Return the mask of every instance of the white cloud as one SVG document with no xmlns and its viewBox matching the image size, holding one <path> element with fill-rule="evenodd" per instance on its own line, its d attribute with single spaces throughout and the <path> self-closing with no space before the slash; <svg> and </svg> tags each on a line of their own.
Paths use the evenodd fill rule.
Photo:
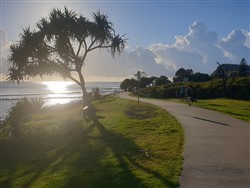
<svg viewBox="0 0 250 188">
<path fill-rule="evenodd" d="M 162 64 L 160 64 L 155 60 L 156 56 L 151 50 L 146 48 L 140 47 L 136 47 L 132 52 L 128 53 L 128 59 L 130 66 L 130 71 L 131 73 L 135 73 L 139 70 L 141 70 L 145 72 L 147 74 L 156 76 L 163 75 L 167 75 L 168 73 L 168 69 Z"/>
<path fill-rule="evenodd" d="M 249 41 L 249 32 L 243 30 L 237 29 L 238 30 L 233 30 L 227 37 L 223 38 L 220 44 L 225 54 L 228 54 L 228 57 L 234 61 L 234 62 L 236 61 L 240 62 L 240 59 L 245 58 L 249 60 L 249 46 L 250 48 Z"/>
<path fill-rule="evenodd" d="M 247 47 L 250 48 L 250 32 L 244 31 L 242 32 L 245 34 L 246 38 L 246 42 L 243 44 Z"/>
<path fill-rule="evenodd" d="M 8 47 L 8 46 L 10 42 L 8 41 L 8 37 L 6 32 L 4 30 L 0 29 L 1 43 L 1 50 L 3 47 L 3 49 L 7 47 Z"/>
<path fill-rule="evenodd" d="M 201 55 L 190 50 L 185 50 L 177 48 L 173 46 L 169 46 L 167 45 L 165 46 L 161 45 L 159 49 L 159 43 L 158 45 L 154 45 L 150 47 L 150 50 L 156 54 L 157 60 L 166 66 L 169 70 L 170 73 L 171 71 L 171 76 L 173 76 L 177 69 L 181 67 L 186 68 L 195 67 L 193 66 L 202 61 L 202 57 Z"/>
<path fill-rule="evenodd" d="M 148 49 L 141 47 L 136 47 L 130 51 L 125 51 L 113 58 L 112 57 L 109 52 L 105 50 L 92 52 L 87 58 L 86 64 L 83 70 L 86 76 L 101 76 L 108 77 L 106 76 L 126 77 L 130 77 L 134 75 L 139 69 L 151 76 L 154 75 L 156 76 L 161 75 L 167 75 L 168 71 L 163 64 L 160 65 L 156 63 L 155 58 L 155 54 Z"/>
<path fill-rule="evenodd" d="M 217 66 L 216 62 L 225 63 L 234 63 L 238 64 L 243 57 L 246 58 L 247 62 L 249 61 L 249 32 L 241 30 L 236 30 L 231 33 L 226 38 L 220 39 L 215 31 L 209 31 L 204 22 L 195 21 L 189 28 L 189 32 L 184 36 L 176 36 L 175 38 L 176 40 L 174 44 L 170 45 L 156 44 L 152 45 L 149 49 L 154 53 L 156 57 L 156 61 L 166 65 L 169 70 L 168 72 L 172 72 L 172 77 L 177 69 L 182 67 L 185 68 L 190 68 L 197 72 L 201 72 L 210 74 Z"/>
<path fill-rule="evenodd" d="M 0 39 L 1 43 L 0 46 L 1 44 L 0 51 L 0 59 L 1 63 L 0 61 L 1 70 L 0 74 L 1 80 L 4 80 L 5 79 L 5 75 L 8 69 L 8 65 L 7 61 L 8 55 L 8 50 L 11 43 L 8 39 L 7 33 L 4 30 L 0 29 Z"/>
</svg>

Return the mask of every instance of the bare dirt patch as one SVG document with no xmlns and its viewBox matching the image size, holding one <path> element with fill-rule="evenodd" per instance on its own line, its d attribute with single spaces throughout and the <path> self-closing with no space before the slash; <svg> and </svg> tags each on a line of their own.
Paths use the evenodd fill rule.
<svg viewBox="0 0 250 188">
<path fill-rule="evenodd" d="M 139 106 L 130 106 L 126 111 L 126 115 L 130 117 L 130 118 L 137 119 L 146 119 L 154 117 L 156 115 L 152 112 L 154 111 L 152 108 L 146 107 L 143 108 Z"/>
</svg>

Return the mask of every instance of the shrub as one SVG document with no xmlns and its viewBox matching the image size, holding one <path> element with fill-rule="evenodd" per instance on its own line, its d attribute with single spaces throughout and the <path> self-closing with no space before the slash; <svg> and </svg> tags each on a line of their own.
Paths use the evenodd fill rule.
<svg viewBox="0 0 250 188">
<path fill-rule="evenodd" d="M 215 79 L 210 81 L 196 83 L 198 82 L 187 82 L 192 86 L 194 93 L 194 97 L 198 99 L 204 99 L 221 98 L 223 95 L 223 88 L 221 79 Z M 250 100 L 250 77 L 242 77 L 241 79 L 240 77 L 235 80 L 229 80 L 226 89 L 226 97 L 229 98 L 233 99 Z M 155 98 L 174 98 L 179 96 L 181 86 L 186 85 L 188 84 L 186 83 L 180 82 L 176 82 L 171 84 L 166 85 L 163 87 L 151 87 L 143 89 L 140 90 L 140 96 L 149 96 Z"/>
<path fill-rule="evenodd" d="M 10 125 L 10 132 L 13 137 L 19 137 L 21 134 L 21 125 L 25 120 L 26 119 L 28 114 L 31 114 L 39 111 L 43 108 L 44 104 L 44 103 L 43 99 L 39 98 L 34 98 L 30 99 L 26 98 L 21 98 L 23 99 L 19 99 L 10 109 L 8 114 L 3 123 L 4 127 L 6 125 Z"/>
<path fill-rule="evenodd" d="M 101 92 L 100 88 L 95 87 L 97 88 L 92 88 L 92 98 L 93 100 L 97 100 L 101 98 Z"/>
</svg>

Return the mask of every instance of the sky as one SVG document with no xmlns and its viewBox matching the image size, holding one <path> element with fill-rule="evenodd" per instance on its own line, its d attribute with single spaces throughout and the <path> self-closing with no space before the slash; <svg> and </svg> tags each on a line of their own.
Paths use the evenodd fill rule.
<svg viewBox="0 0 250 188">
<path fill-rule="evenodd" d="M 110 52 L 97 50 L 88 55 L 87 60 L 83 71 L 87 81 L 121 81 L 127 78 L 131 78 L 138 70 L 143 71 L 149 76 L 159 76 L 163 75 L 169 78 L 174 77 L 176 71 L 180 68 L 191 69 L 195 72 L 199 72 L 210 74 L 215 70 L 217 66 L 216 62 L 235 64 L 239 64 L 244 57 L 249 65 L 249 55 L 250 43 L 249 12 L 250 0 L 180 0 L 173 1 L 161 0 L 143 0 L 139 1 L 127 0 L 120 1 L 114 0 L 85 1 L 37 0 L 0 0 L 0 10 L 1 22 L 0 26 L 1 44 L 1 78 L 4 79 L 9 66 L 7 61 L 9 54 L 9 46 L 19 40 L 19 35 L 22 31 L 22 28 L 29 27 L 34 28 L 39 19 L 48 15 L 51 9 L 67 7 L 91 20 L 93 12 L 100 11 L 108 15 L 108 19 L 113 23 L 117 34 L 125 34 L 125 38 L 128 38 L 125 50 L 114 58 L 110 54 Z M 51 79 L 60 79 L 52 77 Z"/>
</svg>

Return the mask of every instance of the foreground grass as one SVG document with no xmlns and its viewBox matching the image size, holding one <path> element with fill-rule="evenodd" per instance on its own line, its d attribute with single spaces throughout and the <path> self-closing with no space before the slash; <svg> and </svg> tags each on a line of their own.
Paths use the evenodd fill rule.
<svg viewBox="0 0 250 188">
<path fill-rule="evenodd" d="M 24 133 L 25 135 L 17 140 L 1 138 L 1 157 L 0 180 L 0 187 L 115 187 L 177 187 L 182 163 L 182 154 L 184 137 L 182 128 L 175 119 L 164 111 L 156 107 L 146 104 L 137 105 L 135 101 L 130 101 L 110 96 L 95 103 L 98 117 L 100 123 L 86 122 L 82 119 L 80 105 L 69 105 L 63 108 L 53 108 L 42 113 L 33 115 L 23 126 Z"/>
</svg>

